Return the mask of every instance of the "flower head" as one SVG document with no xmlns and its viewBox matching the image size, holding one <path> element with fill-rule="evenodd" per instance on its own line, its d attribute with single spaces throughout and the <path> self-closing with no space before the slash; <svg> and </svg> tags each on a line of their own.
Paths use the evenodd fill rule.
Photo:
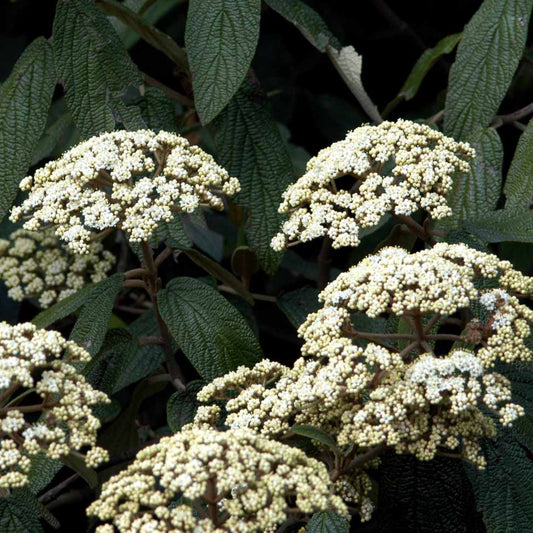
<svg viewBox="0 0 533 533">
<path fill-rule="evenodd" d="M 334 248 L 359 245 L 359 229 L 376 225 L 385 214 L 409 215 L 421 208 L 437 219 L 452 214 L 445 197 L 452 187 L 452 175 L 456 172 L 469 172 L 468 160 L 474 156 L 474 151 L 467 143 L 459 143 L 428 126 L 405 120 L 393 122 L 383 122 L 376 126 L 366 125 L 349 132 L 345 139 L 322 150 L 308 162 L 305 174 L 285 191 L 279 212 L 291 214 L 289 220 L 283 224 L 281 232 L 273 238 L 271 246 L 278 251 L 295 241 L 305 242 L 328 235 Z M 347 189 L 341 189 L 336 180 L 344 176 L 351 176 L 354 181 Z"/>
<path fill-rule="evenodd" d="M 317 460 L 307 457 L 303 451 L 259 436 L 253 432 L 242 430 L 218 431 L 204 427 L 185 430 L 139 452 L 134 462 L 126 469 L 113 477 L 104 485 L 99 498 L 88 509 L 88 515 L 96 515 L 101 521 L 111 521 L 120 533 L 143 531 L 163 532 L 176 531 L 192 533 L 200 531 L 241 533 L 271 531 L 286 519 L 288 507 L 305 514 L 330 509 L 346 515 L 346 509 L 340 498 L 331 494 L 331 483 L 324 465 Z M 97 532 L 110 532 L 114 529 L 106 525 L 98 527 Z"/>
<path fill-rule="evenodd" d="M 88 254 L 75 254 L 63 247 L 51 227 L 41 231 L 31 231 L 20 229 L 13 232 L 8 239 L 0 241 L 0 277 L 9 289 L 8 296 L 15 300 L 20 301 L 25 298 L 34 298 L 38 300 L 41 307 L 46 308 L 79 290 L 89 283 L 102 281 L 115 263 L 115 259 L 112 253 L 105 250 L 100 242 L 90 242 Z"/>
<path fill-rule="evenodd" d="M 93 415 L 91 407 L 109 402 L 108 396 L 94 389 L 77 370 L 73 364 L 88 361 L 90 357 L 86 351 L 71 341 L 67 341 L 57 332 L 38 329 L 29 322 L 13 326 L 2 321 L 0 325 L 0 400 L 3 405 L 0 409 L 0 487 L 8 488 L 24 486 L 28 481 L 27 474 L 30 467 L 30 457 L 42 451 L 49 457 L 57 459 L 73 451 L 88 447 L 86 462 L 90 466 L 95 466 L 107 459 L 107 452 L 95 446 L 99 420 Z M 34 395 L 39 397 L 38 403 L 29 404 Z M 34 392 L 28 396 L 27 391 Z"/>
<path fill-rule="evenodd" d="M 12 208 L 11 220 L 18 221 L 26 214 L 32 215 L 24 224 L 24 229 L 37 230 L 44 225 L 54 225 L 56 233 L 74 253 L 89 253 L 91 239 L 96 233 L 115 228 L 121 228 L 132 242 L 148 240 L 161 221 L 169 221 L 175 212 L 193 212 L 203 204 L 218 210 L 224 208 L 219 193 L 231 195 L 239 191 L 240 186 L 236 178 L 230 177 L 226 170 L 216 164 L 212 157 L 180 136 L 162 131 L 156 134 L 148 129 L 133 132 L 119 131 L 102 134 L 85 141 L 67 152 L 59 159 L 48 163 L 31 177 L 25 178 L 21 183 L 20 188 L 30 194 L 20 207 Z"/>
</svg>

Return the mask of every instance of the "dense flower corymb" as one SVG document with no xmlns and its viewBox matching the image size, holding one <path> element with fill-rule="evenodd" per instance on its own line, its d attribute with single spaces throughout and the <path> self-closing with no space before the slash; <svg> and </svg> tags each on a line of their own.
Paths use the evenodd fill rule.
<svg viewBox="0 0 533 533">
<path fill-rule="evenodd" d="M 468 172 L 470 167 L 467 160 L 474 156 L 474 151 L 467 143 L 459 143 L 428 126 L 405 120 L 393 122 L 383 122 L 376 126 L 366 125 L 349 132 L 345 139 L 322 150 L 308 162 L 306 173 L 285 191 L 279 212 L 290 213 L 290 218 L 282 225 L 282 230 L 272 241 L 272 248 L 279 250 L 296 241 L 306 242 L 319 237 L 328 236 L 334 248 L 359 245 L 359 229 L 376 225 L 385 214 L 409 215 L 421 208 L 437 219 L 448 216 L 452 213 L 445 200 L 452 184 L 452 175 L 456 172 Z M 335 179 L 350 175 L 354 180 L 349 189 L 340 189 Z"/>
<path fill-rule="evenodd" d="M 90 242 L 88 254 L 74 254 L 61 245 L 52 228 L 48 228 L 43 231 L 32 232 L 22 229 L 14 231 L 7 240 L 0 240 L 0 277 L 9 289 L 8 296 L 18 302 L 26 298 L 34 298 L 38 300 L 41 307 L 45 308 L 83 288 L 86 284 L 103 280 L 115 262 L 114 254 L 103 249 L 101 242 Z"/>
<path fill-rule="evenodd" d="M 238 179 L 229 176 L 226 170 L 216 164 L 212 157 L 180 136 L 162 131 L 156 134 L 148 129 L 133 132 L 117 131 L 91 138 L 65 153 L 60 159 L 52 161 L 21 182 L 20 188 L 30 193 L 21 206 L 12 209 L 11 220 L 18 221 L 26 214 L 32 215 L 24 224 L 24 229 L 37 230 L 44 225 L 54 225 L 56 233 L 74 253 L 89 253 L 91 239 L 96 233 L 115 228 L 121 228 L 132 242 L 148 240 L 161 221 L 169 221 L 175 212 L 193 212 L 202 205 L 217 209 L 224 208 L 219 193 L 231 195 L 240 190 Z"/>
<path fill-rule="evenodd" d="M 289 510 L 304 514 L 330 509 L 345 514 L 346 508 L 339 497 L 331 495 L 331 483 L 324 465 L 297 449 L 259 436 L 250 431 L 232 430 L 221 432 L 204 427 L 185 430 L 139 452 L 133 464 L 112 478 L 104 485 L 99 498 L 88 509 L 88 515 L 96 515 L 101 521 L 110 521 L 120 533 L 130 533 L 142 531 L 157 533 L 179 532 L 184 533 L 246 533 L 271 531 L 285 520 Z M 109 523 L 96 529 L 100 533 L 116 531 Z"/>
<path fill-rule="evenodd" d="M 56 459 L 83 448 L 89 447 L 85 460 L 89 466 L 95 466 L 107 459 L 107 451 L 95 446 L 99 421 L 93 414 L 90 407 L 110 402 L 104 393 L 94 389 L 76 369 L 72 363 L 86 362 L 91 358 L 86 351 L 71 341 L 67 341 L 57 332 L 37 329 L 33 324 L 25 323 L 14 326 L 1 322 L 0 330 L 0 488 L 20 487 L 28 482 L 27 474 L 30 467 L 30 457 L 42 451 L 49 457 Z M 35 396 L 39 397 L 38 403 L 29 404 Z M 33 391 L 29 396 L 25 391 Z"/>
</svg>

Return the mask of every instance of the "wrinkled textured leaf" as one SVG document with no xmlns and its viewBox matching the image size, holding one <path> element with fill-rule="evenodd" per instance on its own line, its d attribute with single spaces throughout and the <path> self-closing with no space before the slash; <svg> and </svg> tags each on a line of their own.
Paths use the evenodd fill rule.
<svg viewBox="0 0 533 533">
<path fill-rule="evenodd" d="M 484 441 L 482 449 L 487 461 L 487 467 L 483 470 L 478 470 L 470 467 L 466 469 L 476 495 L 477 508 L 481 511 L 488 530 L 492 533 L 505 533 L 514 532 L 533 531 L 533 465 L 528 450 L 521 445 L 515 437 L 512 430 L 500 428 L 500 433 L 497 440 Z"/>
<path fill-rule="evenodd" d="M 60 461 L 50 458 L 43 453 L 45 452 L 41 452 L 32 456 L 30 470 L 28 475 L 29 481 L 29 488 L 34 494 L 38 494 L 41 491 L 48 485 L 63 466 Z"/>
<path fill-rule="evenodd" d="M 245 77 L 253 57 L 259 36 L 260 0 L 190 0 L 185 33 L 185 42 L 192 74 L 196 108 L 203 124 L 210 122 L 224 109 L 239 88 Z"/>
<path fill-rule="evenodd" d="M 90 299 L 93 292 L 98 293 L 104 291 L 109 278 L 100 282 L 88 285 L 80 290 L 55 304 L 49 308 L 39 313 L 32 321 L 38 328 L 45 328 L 57 321 L 68 316 L 76 311 L 80 308 Z"/>
<path fill-rule="evenodd" d="M 442 39 L 432 48 L 425 50 L 415 64 L 399 93 L 398 97 L 407 100 L 413 99 L 426 75 L 432 67 L 439 59 L 443 55 L 451 53 L 461 39 L 462 33 L 458 33 L 447 36 Z"/>
<path fill-rule="evenodd" d="M 504 209 L 496 211 L 484 217 L 463 221 L 463 226 L 472 233 L 487 242 L 501 242 L 505 241 L 533 243 L 533 211 L 529 210 L 520 211 Z"/>
<path fill-rule="evenodd" d="M 99 286 L 93 290 L 82 308 L 69 338 L 88 351 L 91 355 L 95 355 L 100 349 L 104 340 L 109 324 L 113 309 L 115 299 L 122 288 L 123 280 L 123 274 L 116 273 L 97 285 Z"/>
<path fill-rule="evenodd" d="M 457 58 L 451 69 L 445 107 L 444 128 L 446 133 L 458 139 L 467 140 L 477 136 L 480 130 L 489 126 L 499 107 L 508 89 L 523 51 L 526 39 L 533 0 L 485 0 L 466 27 L 457 51 Z"/>
<path fill-rule="evenodd" d="M 136 129 L 144 127 L 139 108 L 129 102 L 131 93 L 136 93 L 140 99 L 142 83 L 140 73 L 129 57 L 123 45 L 108 19 L 88 0 L 59 0 L 57 7 L 53 31 L 54 58 L 57 74 L 66 91 L 66 102 L 83 139 L 113 129 L 122 124 L 129 129 Z"/>
<path fill-rule="evenodd" d="M 506 196 L 506 209 L 514 209 L 521 208 L 525 210 L 530 208 L 533 198 L 533 118 L 528 124 L 526 129 L 522 134 L 520 138 L 509 170 L 505 181 L 504 192 Z"/>
<path fill-rule="evenodd" d="M 471 165 L 471 171 L 467 174 L 455 175 L 452 189 L 448 195 L 448 201 L 453 211 L 451 219 L 444 219 L 441 225 L 446 226 L 458 220 L 463 220 L 482 216 L 495 210 L 501 193 L 502 181 L 503 148 L 498 132 L 490 127 L 481 131 L 478 136 L 470 141 L 476 152 L 476 156 Z"/>
<path fill-rule="evenodd" d="M 350 526 L 346 519 L 331 511 L 325 512 L 315 513 L 305 528 L 305 533 L 349 533 L 350 529 Z"/>
<path fill-rule="evenodd" d="M 194 381 L 186 385 L 187 389 L 182 392 L 175 392 L 168 400 L 166 409 L 168 425 L 173 433 L 179 432 L 184 425 L 192 422 L 198 407 L 200 404 L 197 399 L 197 394 L 206 384 L 202 381 Z"/>
<path fill-rule="evenodd" d="M 479 516 L 475 511 L 475 502 L 471 486 L 459 460 L 448 458 L 437 458 L 430 461 L 419 461 L 413 456 L 390 453 L 382 457 L 382 462 L 376 474 L 379 489 L 375 522 L 375 531 L 398 532 L 418 532 L 449 533 L 453 532 L 486 533 Z"/>
<path fill-rule="evenodd" d="M 4 218 L 16 196 L 19 183 L 27 171 L 39 139 L 44 130 L 55 85 L 55 81 L 52 48 L 48 41 L 39 37 L 29 45 L 19 59 L 9 77 L 0 88 L 0 221 Z"/>
<path fill-rule="evenodd" d="M 331 32 L 321 17 L 316 11 L 300 0 L 265 0 L 266 4 L 286 19 L 297 27 L 307 40 L 321 52 L 325 52 L 328 44 L 339 49 L 341 45 Z"/>
<path fill-rule="evenodd" d="M 318 310 L 321 306 L 318 300 L 319 290 L 314 288 L 304 287 L 284 294 L 277 300 L 278 305 L 294 327 L 297 328 L 305 321 L 307 315 Z"/>
<path fill-rule="evenodd" d="M 265 104 L 265 99 L 258 87 L 247 80 L 228 106 L 215 122 L 215 143 L 220 162 L 229 172 L 240 180 L 242 189 L 237 199 L 249 209 L 246 234 L 250 245 L 257 255 L 261 265 L 267 273 L 274 274 L 281 256 L 270 248 L 270 240 L 279 231 L 283 218 L 277 211 L 280 203 L 282 193 L 294 178 L 292 163 L 277 126 Z"/>
<path fill-rule="evenodd" d="M 194 278 L 183 277 L 173 279 L 159 295 L 161 314 L 176 342 L 202 377 L 207 380 L 211 380 L 241 365 L 251 366 L 261 358 L 261 349 L 255 336 L 241 314 L 222 296 L 216 290 Z"/>
<path fill-rule="evenodd" d="M 39 504 L 36 498 L 30 491 L 22 489 L 16 489 L 10 496 L 0 498 L 0 530 L 3 533 L 42 533 L 43 531 L 39 518 L 40 513 Z"/>
<path fill-rule="evenodd" d="M 190 214 L 182 214 L 181 219 L 186 234 L 191 241 L 203 251 L 219 262 L 222 260 L 224 251 L 224 240 L 222 236 L 209 228 L 202 212 L 197 212 Z M 182 244 L 175 247 L 184 248 Z"/>
<path fill-rule="evenodd" d="M 177 131 L 176 120 L 176 114 L 181 113 L 181 108 L 165 94 L 159 89 L 152 87 L 147 87 L 145 91 L 145 101 L 146 105 L 143 111 L 143 117 L 148 127 L 155 131 L 163 130 L 173 132 Z"/>
</svg>

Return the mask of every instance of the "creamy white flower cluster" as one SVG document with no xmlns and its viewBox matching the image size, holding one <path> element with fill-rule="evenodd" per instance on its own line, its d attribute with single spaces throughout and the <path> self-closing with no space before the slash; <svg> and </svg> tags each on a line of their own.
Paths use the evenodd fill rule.
<svg viewBox="0 0 533 533">
<path fill-rule="evenodd" d="M 19 206 L 12 209 L 11 220 L 18 221 L 26 214 L 31 215 L 24 225 L 25 229 L 35 231 L 46 225 L 54 225 L 56 233 L 74 253 L 89 253 L 91 239 L 99 232 L 114 228 L 121 228 L 132 242 L 148 240 L 161 221 L 169 221 L 175 212 L 193 212 L 202 205 L 217 209 L 224 208 L 220 193 L 231 195 L 239 191 L 240 187 L 238 180 L 229 176 L 226 170 L 216 164 L 212 157 L 180 136 L 162 131 L 156 134 L 148 129 L 133 132 L 121 131 L 105 133 L 87 140 L 65 153 L 60 159 L 52 161 L 21 182 L 20 189 L 30 192 L 28 198 Z"/>
<path fill-rule="evenodd" d="M 13 488 L 25 485 L 29 481 L 27 476 L 31 463 L 31 456 L 43 451 L 50 458 L 57 459 L 71 452 L 89 447 L 85 460 L 88 466 L 95 466 L 108 459 L 107 451 L 95 446 L 100 421 L 92 414 L 92 406 L 108 403 L 109 399 L 105 394 L 94 389 L 76 369 L 73 363 L 84 362 L 90 359 L 89 354 L 75 343 L 66 340 L 57 332 L 38 329 L 30 323 L 24 323 L 14 326 L 1 322 L 0 330 L 0 488 Z M 39 397 L 39 404 L 28 403 L 33 396 Z M 28 396 L 26 390 L 34 393 Z"/>
<path fill-rule="evenodd" d="M 198 393 L 201 402 L 225 401 L 225 424 L 234 428 L 247 428 L 272 438 L 286 437 L 294 424 L 310 424 L 331 433 L 339 446 L 352 446 L 356 454 L 383 445 L 428 461 L 443 449 L 454 450 L 481 468 L 484 464 L 479 442 L 481 437 L 495 435 L 494 422 L 480 410 L 485 407 L 497 413 L 502 424 L 509 425 L 523 413 L 523 408 L 511 402 L 510 383 L 503 375 L 487 371 L 498 361 L 530 360 L 532 355 L 525 342 L 533 322 L 533 312 L 516 297 L 533 294 L 533 280 L 514 270 L 510 263 L 460 244 L 439 243 L 430 249 L 412 254 L 401 248 L 386 248 L 368 257 L 328 285 L 320 295 L 324 307 L 309 316 L 298 332 L 304 339 L 302 355 L 291 368 L 265 360 L 250 369 L 244 367 L 214 380 Z M 451 338 L 474 346 L 473 351 L 455 350 L 448 354 L 434 353 L 440 325 L 459 310 L 470 310 L 475 305 L 484 309 L 485 318 L 475 318 L 465 324 L 465 334 Z M 398 336 L 354 329 L 353 313 L 363 313 L 370 317 L 399 317 L 412 327 L 411 334 Z M 199 410 L 194 424 L 214 423 L 222 416 L 219 407 L 208 406 Z M 481 280 L 490 280 L 499 288 L 483 289 L 475 284 Z M 365 505 L 365 494 L 360 494 L 360 502 Z"/>
<path fill-rule="evenodd" d="M 307 513 L 331 509 L 344 515 L 348 512 L 341 498 L 331 494 L 332 486 L 325 465 L 309 457 L 301 450 L 261 437 L 251 431 L 231 430 L 220 432 L 205 426 L 184 430 L 141 451 L 131 465 L 104 484 L 100 496 L 86 511 L 109 524 L 98 526 L 97 533 L 110 533 L 117 530 L 121 533 L 147 532 L 158 533 L 178 532 L 183 533 L 244 533 L 272 531 L 287 518 L 288 511 Z"/>
<path fill-rule="evenodd" d="M 452 184 L 452 175 L 457 172 L 467 173 L 470 168 L 468 160 L 474 157 L 474 150 L 466 143 L 459 143 L 426 125 L 404 120 L 393 122 L 386 121 L 376 126 L 368 125 L 357 128 L 347 134 L 346 138 L 322 150 L 308 162 L 306 173 L 284 192 L 280 213 L 290 213 L 290 218 L 282 225 L 282 231 L 275 236 L 271 244 L 275 250 L 281 250 L 293 242 L 304 242 L 328 235 L 334 248 L 359 245 L 359 229 L 376 225 L 385 214 L 410 215 L 421 208 L 437 219 L 448 216 L 452 213 L 445 200 Z M 355 181 L 348 190 L 338 188 L 335 179 L 350 175 Z"/>
<path fill-rule="evenodd" d="M 88 254 L 75 254 L 61 246 L 60 240 L 56 237 L 52 228 L 48 228 L 43 231 L 16 230 L 10 235 L 8 240 L 0 240 L 0 277 L 5 283 L 8 289 L 8 296 L 18 302 L 26 298 L 36 298 L 43 309 L 76 292 L 89 283 L 103 281 L 116 261 L 112 253 L 105 250 L 100 242 L 90 242 Z"/>
<path fill-rule="evenodd" d="M 407 366 L 404 371 L 387 376 L 380 385 L 370 392 L 368 401 L 352 406 L 343 413 L 341 420 L 341 430 L 338 436 L 339 445 L 353 443 L 361 447 L 370 447 L 380 444 L 391 446 L 399 453 L 410 453 L 422 460 L 433 459 L 440 448 L 454 450 L 460 447 L 463 456 L 479 467 L 484 467 L 486 462 L 480 451 L 479 439 L 484 436 L 495 437 L 496 431 L 491 419 L 482 413 L 479 406 L 485 406 L 499 414 L 500 420 L 504 425 L 511 425 L 514 420 L 525 413 L 522 407 L 509 402 L 511 398 L 510 382 L 503 376 L 497 373 L 486 373 L 482 363 L 474 353 L 456 349 L 446 357 L 437 357 L 432 354 L 425 354 Z"/>
<path fill-rule="evenodd" d="M 350 314 L 356 311 L 362 312 L 373 318 L 383 314 L 400 316 L 413 314 L 426 315 L 433 313 L 443 318 L 453 314 L 460 309 L 467 309 L 478 301 L 486 307 L 489 314 L 488 325 L 482 332 L 485 343 L 476 354 L 488 368 L 497 360 L 510 361 L 531 359 L 532 353 L 525 343 L 533 323 L 533 311 L 523 304 L 512 293 L 530 296 L 533 292 L 533 279 L 525 276 L 513 269 L 511 263 L 499 260 L 496 256 L 470 248 L 463 244 L 438 243 L 432 248 L 411 254 L 402 248 L 391 247 L 380 250 L 377 254 L 369 256 L 330 283 L 320 295 L 320 300 L 324 302 L 324 308 L 309 316 L 298 332 L 304 339 L 303 354 L 321 354 L 336 353 L 341 339 L 353 339 L 353 334 L 350 330 Z M 478 289 L 474 282 L 482 279 L 496 280 L 500 288 L 496 290 Z"/>
</svg>

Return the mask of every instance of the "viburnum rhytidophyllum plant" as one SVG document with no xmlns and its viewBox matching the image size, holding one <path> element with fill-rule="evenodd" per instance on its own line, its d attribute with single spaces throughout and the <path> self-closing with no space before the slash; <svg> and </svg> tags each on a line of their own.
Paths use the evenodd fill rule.
<svg viewBox="0 0 533 533">
<path fill-rule="evenodd" d="M 9 240 L 0 240 L 0 277 L 9 289 L 8 296 L 18 302 L 26 298 L 37 299 L 41 307 L 45 308 L 75 293 L 89 283 L 94 283 L 104 280 L 115 263 L 115 258 L 112 253 L 104 249 L 102 243 L 97 241 L 91 242 L 88 254 L 75 254 L 60 244 L 60 240 L 55 236 L 53 227 L 40 231 L 16 230 L 9 236 Z"/>
<path fill-rule="evenodd" d="M 81 143 L 23 180 L 19 187 L 29 195 L 21 205 L 12 209 L 11 220 L 15 222 L 27 218 L 22 227 L 29 231 L 52 230 L 72 254 L 95 254 L 94 241 L 115 230 L 122 230 L 130 243 L 140 243 L 143 257 L 143 267 L 125 272 L 124 286 L 145 289 L 150 296 L 160 335 L 156 341 L 164 346 L 169 371 L 177 388 L 184 388 L 182 371 L 174 358 L 173 341 L 166 325 L 160 315 L 157 297 L 161 284 L 158 274 L 158 267 L 173 251 L 168 247 L 155 259 L 149 241 L 160 224 L 172 220 L 176 213 L 191 213 L 203 207 L 223 210 L 222 194 L 231 195 L 241 190 L 239 182 L 215 162 L 212 157 L 197 146 L 191 145 L 184 137 L 163 131 L 140 130 L 104 133 Z"/>
<path fill-rule="evenodd" d="M 344 486 L 351 487 L 351 508 L 358 506 L 362 519 L 369 518 L 372 507 L 368 500 L 369 482 L 362 483 L 370 461 L 389 448 L 427 460 L 439 455 L 455 455 L 483 467 L 486 460 L 480 452 L 480 438 L 495 436 L 495 425 L 484 409 L 495 412 L 503 425 L 509 425 L 524 412 L 522 407 L 511 402 L 510 381 L 497 372 L 491 371 L 496 362 L 528 361 L 533 357 L 525 342 L 533 322 L 533 312 L 518 299 L 533 294 L 533 280 L 514 270 L 508 262 L 461 244 L 438 243 L 433 248 L 410 254 L 402 248 L 385 248 L 365 259 L 330 283 L 320 295 L 324 307 L 309 316 L 298 332 L 304 341 L 301 358 L 290 368 L 274 362 L 262 361 L 253 368 L 241 368 L 215 380 L 198 393 L 200 401 L 224 400 L 226 412 L 224 423 L 232 428 L 249 429 L 272 438 L 290 438 L 294 426 L 311 425 L 335 438 L 335 448 L 325 450 L 326 456 L 331 453 L 332 480 L 342 479 Z M 214 405 L 201 408 L 196 416 L 196 424 L 218 423 L 220 408 Z M 376 318 L 383 327 L 369 327 Z M 481 288 L 490 281 L 493 288 Z"/>
<path fill-rule="evenodd" d="M 79 450 L 89 448 L 84 457 L 88 466 L 95 466 L 108 459 L 108 452 L 95 445 L 100 421 L 92 412 L 92 407 L 110 402 L 105 394 L 94 389 L 73 365 L 90 360 L 89 354 L 73 342 L 65 340 L 58 332 L 37 329 L 33 324 L 25 323 L 13 326 L 1 321 L 0 326 L 0 488 L 5 489 L 20 487 L 28 483 L 28 474 L 31 464 L 31 457 L 42 452 L 54 460 L 72 453 L 80 456 Z"/>
</svg>

